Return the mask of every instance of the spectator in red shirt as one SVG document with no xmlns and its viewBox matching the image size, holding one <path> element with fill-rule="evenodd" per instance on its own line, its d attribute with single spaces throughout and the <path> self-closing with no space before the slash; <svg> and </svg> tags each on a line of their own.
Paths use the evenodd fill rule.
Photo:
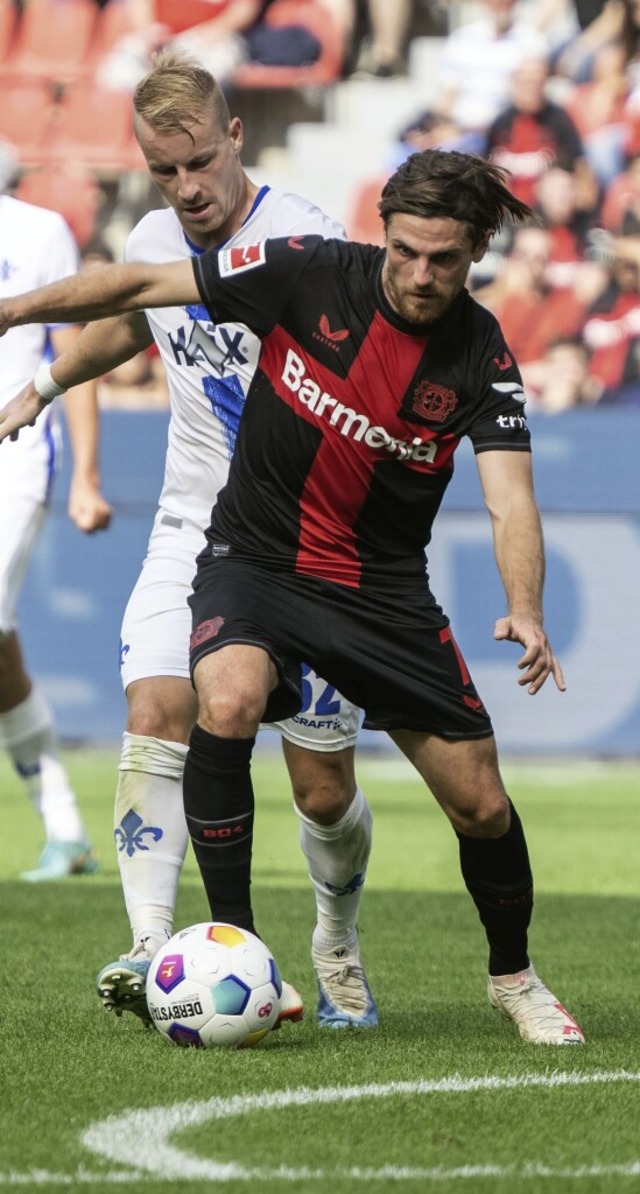
<svg viewBox="0 0 640 1194">
<path fill-rule="evenodd" d="M 530 205 L 534 203 L 536 183 L 551 166 L 558 165 L 575 174 L 581 203 L 592 203 L 597 192 L 592 172 L 586 158 L 584 148 L 573 121 L 564 108 L 547 98 L 546 89 L 549 76 L 549 64 L 545 58 L 526 58 L 515 70 L 511 85 L 511 100 L 490 126 L 487 133 L 486 154 L 495 164 L 509 170 L 509 188 L 518 198 Z"/>
<path fill-rule="evenodd" d="M 575 174 L 556 165 L 547 170 L 536 183 L 533 206 L 550 235 L 551 245 L 551 260 L 548 272 L 548 282 L 555 287 L 573 285 L 581 269 L 587 244 L 587 234 L 592 222 L 593 210 L 585 211 L 579 205 L 580 186 Z"/>
<path fill-rule="evenodd" d="M 583 341 L 590 354 L 590 375 L 599 382 L 603 390 L 603 401 L 640 403 L 640 236 L 615 238 L 612 247 L 613 258 L 606 287 L 590 307 L 584 324 Z"/>
<path fill-rule="evenodd" d="M 492 311 L 502 326 L 505 338 L 519 364 L 528 395 L 535 401 L 545 378 L 544 358 L 550 344 L 559 337 L 575 337 L 581 333 L 587 308 L 594 296 L 594 289 L 599 292 L 605 280 L 599 266 L 589 266 L 578 289 L 571 286 L 553 286 L 548 278 L 552 256 L 552 236 L 548 229 L 535 226 L 524 226 L 514 231 L 512 244 L 501 271 L 495 281 L 477 290 L 473 296 Z"/>
<path fill-rule="evenodd" d="M 539 57 L 525 59 L 515 70 L 511 85 L 511 100 L 490 126 L 487 135 L 486 152 L 491 161 L 510 172 L 509 188 L 518 198 L 530 205 L 534 203 L 536 182 L 550 166 L 558 164 L 568 170 L 585 173 L 588 169 L 583 146 L 573 121 L 564 108 L 548 99 L 546 95 L 549 67 L 545 59 Z"/>
</svg>

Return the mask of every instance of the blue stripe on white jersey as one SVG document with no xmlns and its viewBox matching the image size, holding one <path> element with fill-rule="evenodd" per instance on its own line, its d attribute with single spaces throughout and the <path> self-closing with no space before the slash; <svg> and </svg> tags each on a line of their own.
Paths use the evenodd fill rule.
<svg viewBox="0 0 640 1194">
<path fill-rule="evenodd" d="M 260 343 L 243 324 L 214 324 L 205 306 L 196 302 L 187 306 L 146 310 L 146 316 L 168 376 L 171 408 L 164 482 L 160 500 L 162 510 L 204 529 L 210 521 L 211 508 L 226 481 L 246 395 L 259 359 Z M 271 237 L 312 233 L 333 237 L 344 237 L 344 230 L 306 199 L 263 187 L 258 191 L 241 229 L 225 242 L 228 247 L 255 243 Z M 205 251 L 187 238 L 174 211 L 166 209 L 148 212 L 131 233 L 125 251 L 126 260 L 157 264 L 195 257 Z"/>
</svg>

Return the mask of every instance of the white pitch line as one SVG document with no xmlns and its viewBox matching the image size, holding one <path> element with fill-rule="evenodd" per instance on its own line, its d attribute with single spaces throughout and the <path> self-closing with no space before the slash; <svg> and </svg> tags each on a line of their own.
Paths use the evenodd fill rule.
<svg viewBox="0 0 640 1194">
<path fill-rule="evenodd" d="M 164 1175 L 162 1180 L 256 1181 L 292 1181 L 349 1177 L 355 1180 L 379 1180 L 402 1174 L 394 1180 L 404 1180 L 418 1176 L 428 1180 L 439 1180 L 443 1171 L 438 1169 L 406 1170 L 390 1167 L 383 1170 L 337 1170 L 250 1169 L 237 1162 L 218 1162 L 214 1159 L 197 1157 L 172 1145 L 169 1138 L 174 1134 L 210 1121 L 239 1117 L 250 1113 L 280 1110 L 288 1107 L 338 1103 L 367 1098 L 386 1098 L 401 1095 L 457 1094 L 484 1090 L 490 1092 L 527 1088 L 553 1088 L 640 1081 L 640 1073 L 625 1071 L 608 1072 L 532 1074 L 524 1076 L 463 1078 L 458 1075 L 432 1080 L 421 1080 L 345 1087 L 301 1088 L 185 1103 L 130 1111 L 92 1124 L 81 1135 L 81 1143 L 94 1154 L 123 1166 L 131 1173 L 131 1158 L 135 1157 L 135 1171 Z M 479 1178 L 486 1167 L 472 1167 L 475 1176 Z M 520 1172 L 507 1167 L 505 1173 Z M 466 1168 L 457 1175 L 464 1176 Z"/>
<path fill-rule="evenodd" d="M 317 1180 L 327 1183 L 339 1180 L 374 1182 L 378 1181 L 395 1182 L 412 1181 L 491 1180 L 509 1178 L 518 1181 L 533 1179 L 549 1179 L 578 1181 L 591 1177 L 640 1177 L 640 1159 L 622 1164 L 596 1165 L 556 1169 L 538 1163 L 528 1162 L 521 1166 L 468 1165 L 447 1169 L 441 1167 L 425 1168 L 396 1167 L 388 1166 L 375 1170 L 358 1168 L 329 1170 L 291 1169 L 284 1167 L 268 1170 L 248 1170 L 244 1176 L 251 1181 L 288 1181 Z M 37 1186 L 60 1185 L 76 1188 L 80 1185 L 112 1185 L 144 1184 L 151 1176 L 138 1170 L 95 1172 L 80 1168 L 73 1175 L 40 1170 L 0 1173 L 0 1186 Z M 161 1183 L 181 1183 L 182 1178 L 155 1172 L 152 1176 L 154 1187 Z M 211 1176 L 203 1176 L 192 1180 L 212 1181 Z"/>
</svg>

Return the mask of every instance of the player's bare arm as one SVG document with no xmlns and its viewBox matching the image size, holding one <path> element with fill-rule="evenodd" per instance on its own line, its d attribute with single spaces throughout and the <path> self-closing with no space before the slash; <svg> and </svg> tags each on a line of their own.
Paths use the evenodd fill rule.
<svg viewBox="0 0 640 1194">
<path fill-rule="evenodd" d="M 72 452 L 73 466 L 68 503 L 69 516 L 78 528 L 88 533 L 108 528 L 111 517 L 111 507 L 101 493 L 98 460 L 99 421 L 96 388 L 93 382 L 86 381 L 65 396 L 65 412 Z M 51 338 L 56 352 L 63 352 L 71 348 L 80 335 L 79 329 L 72 327 L 61 327 L 52 331 Z"/>
<path fill-rule="evenodd" d="M 56 359 L 51 367 L 51 375 L 55 383 L 67 390 L 102 376 L 147 348 L 153 341 L 145 316 L 137 311 L 89 324 L 75 340 L 69 349 Z M 32 424 L 49 403 L 30 381 L 0 412 L 0 442 L 7 438 L 16 440 L 21 429 Z"/>
<path fill-rule="evenodd" d="M 97 320 L 117 313 L 136 311 L 148 307 L 178 306 L 200 300 L 190 260 L 160 265 L 132 264 L 107 266 L 80 273 L 56 283 L 4 300 L 0 305 L 0 336 L 12 327 L 30 323 L 87 322 Z"/>
<path fill-rule="evenodd" d="M 491 517 L 496 560 L 507 598 L 508 615 L 496 621 L 494 633 L 495 639 L 519 642 L 526 649 L 517 666 L 523 673 L 518 682 L 533 696 L 551 674 L 559 690 L 564 691 L 566 687 L 560 665 L 554 654 L 544 629 L 542 600 L 545 570 L 543 537 L 539 513 L 534 494 L 530 453 L 522 452 L 497 451 L 481 453 L 476 458 L 485 501 Z"/>
</svg>

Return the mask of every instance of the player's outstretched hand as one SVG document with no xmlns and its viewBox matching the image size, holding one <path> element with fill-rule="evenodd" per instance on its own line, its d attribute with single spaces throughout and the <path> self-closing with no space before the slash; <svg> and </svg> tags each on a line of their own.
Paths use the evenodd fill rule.
<svg viewBox="0 0 640 1194">
<path fill-rule="evenodd" d="M 518 642 L 525 647 L 525 652 L 516 665 L 523 673 L 518 682 L 520 686 L 527 687 L 528 694 L 535 695 L 551 674 L 559 691 L 566 691 L 566 686 L 560 664 L 554 654 L 545 632 L 541 626 L 525 617 L 507 616 L 497 620 L 494 631 L 494 639 Z"/>
<path fill-rule="evenodd" d="M 33 425 L 37 417 L 47 404 L 42 398 L 31 382 L 0 411 L 0 442 L 5 439 L 17 440 L 20 430 L 28 425 Z"/>
<path fill-rule="evenodd" d="M 68 514 L 78 529 L 90 534 L 98 530 L 106 530 L 111 521 L 112 509 L 96 485 L 87 481 L 72 480 L 70 488 L 68 507 Z"/>
</svg>

